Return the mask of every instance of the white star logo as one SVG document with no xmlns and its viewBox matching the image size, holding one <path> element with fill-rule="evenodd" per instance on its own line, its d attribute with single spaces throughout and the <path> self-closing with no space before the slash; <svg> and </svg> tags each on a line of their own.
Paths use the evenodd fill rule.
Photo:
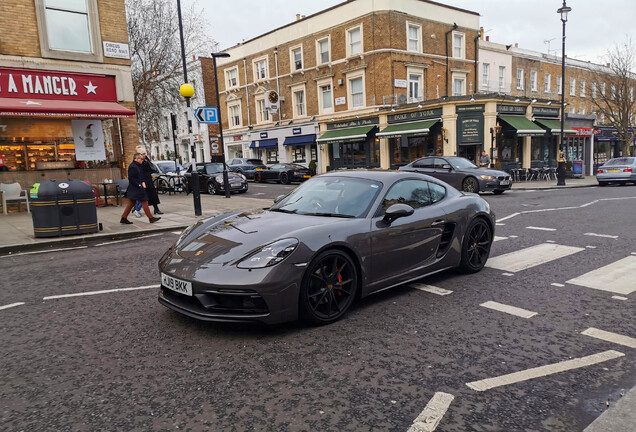
<svg viewBox="0 0 636 432">
<path fill-rule="evenodd" d="M 89 81 L 89 84 L 83 86 L 86 88 L 87 92 L 87 94 L 91 94 L 90 93 L 96 94 L 96 91 L 95 91 L 98 87 L 93 85 L 91 81 Z"/>
<path fill-rule="evenodd" d="M 42 103 L 29 100 L 25 102 L 20 102 L 27 105 L 42 105 Z"/>
</svg>

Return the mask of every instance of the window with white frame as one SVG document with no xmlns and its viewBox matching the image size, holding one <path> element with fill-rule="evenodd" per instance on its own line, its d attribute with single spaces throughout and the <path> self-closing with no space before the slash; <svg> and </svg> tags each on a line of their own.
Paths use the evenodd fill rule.
<svg viewBox="0 0 636 432">
<path fill-rule="evenodd" d="M 261 98 L 256 98 L 255 101 L 256 105 L 257 123 L 264 123 L 269 122 L 270 117 L 269 116 L 269 111 L 267 110 L 265 101 L 264 96 L 259 97 Z"/>
<path fill-rule="evenodd" d="M 242 126 L 241 109 L 241 105 L 240 101 L 233 103 L 228 103 L 228 123 L 230 128 L 238 127 Z"/>
<path fill-rule="evenodd" d="M 600 115 L 600 124 L 605 124 L 605 116 L 604 112 L 601 112 Z"/>
<path fill-rule="evenodd" d="M 347 38 L 348 42 L 347 49 L 347 56 L 358 55 L 362 53 L 362 28 L 363 27 L 360 26 L 347 30 Z"/>
<path fill-rule="evenodd" d="M 574 96 L 576 95 L 576 79 L 574 78 L 570 78 L 570 88 L 569 95 Z"/>
<path fill-rule="evenodd" d="M 616 87 L 613 83 L 611 86 L 611 92 L 610 96 L 611 100 L 615 100 L 616 98 Z"/>
<path fill-rule="evenodd" d="M 579 88 L 580 86 L 579 92 L 579 96 L 581 97 L 585 97 L 586 95 L 586 82 L 585 80 L 581 80 L 580 83 Z"/>
<path fill-rule="evenodd" d="M 332 84 L 330 80 L 326 80 L 317 82 L 318 90 L 318 94 L 319 110 L 320 114 L 326 114 L 333 113 L 333 95 Z"/>
<path fill-rule="evenodd" d="M 298 46 L 290 48 L 290 66 L 292 72 L 302 70 L 303 68 L 303 63 L 302 46 Z"/>
<path fill-rule="evenodd" d="M 40 0 L 35 2 L 41 52 L 42 57 L 76 60 L 93 61 L 103 61 L 97 0 Z"/>
<path fill-rule="evenodd" d="M 557 94 L 562 94 L 562 76 L 558 76 L 557 81 Z"/>
<path fill-rule="evenodd" d="M 452 96 L 466 96 L 466 73 L 452 73 Z"/>
<path fill-rule="evenodd" d="M 452 36 L 453 46 L 453 58 L 465 59 L 465 34 L 461 32 L 453 32 Z"/>
<path fill-rule="evenodd" d="M 605 93 L 606 87 L 606 83 L 602 82 L 600 86 L 600 92 L 602 97 L 605 97 L 606 91 Z"/>
<path fill-rule="evenodd" d="M 488 88 L 489 86 L 490 63 L 483 63 L 482 66 L 482 87 Z"/>
<path fill-rule="evenodd" d="M 423 100 L 423 69 L 407 68 L 408 88 L 408 103 L 418 102 Z"/>
<path fill-rule="evenodd" d="M 225 70 L 226 81 L 227 89 L 231 88 L 236 87 L 239 85 L 238 76 L 238 67 L 233 67 L 233 68 Z"/>
<path fill-rule="evenodd" d="M 292 90 L 293 108 L 293 116 L 294 118 L 306 116 L 307 114 L 306 107 L 306 103 L 305 88 L 303 84 L 302 86 L 292 87 L 291 92 Z"/>
<path fill-rule="evenodd" d="M 537 71 L 531 70 L 530 80 L 531 82 L 531 91 L 536 92 L 538 91 L 538 76 Z"/>
<path fill-rule="evenodd" d="M 499 89 L 502 90 L 504 88 L 505 84 L 505 76 L 506 70 L 505 66 L 499 66 L 499 78 L 498 76 L 499 83 L 498 81 Z"/>
<path fill-rule="evenodd" d="M 268 61 L 267 57 L 262 57 L 253 61 L 254 77 L 254 81 L 258 81 L 263 80 L 268 78 Z"/>
<path fill-rule="evenodd" d="M 551 74 L 547 73 L 544 76 L 544 92 L 546 93 L 550 93 L 551 91 Z"/>
<path fill-rule="evenodd" d="M 580 108 L 578 112 L 579 115 L 585 115 L 585 108 Z"/>
<path fill-rule="evenodd" d="M 325 64 L 330 62 L 330 39 L 331 38 L 327 37 L 316 41 L 317 47 L 317 65 Z"/>
<path fill-rule="evenodd" d="M 591 85 L 591 96 L 592 98 L 596 98 L 597 96 L 597 82 L 593 81 Z"/>
<path fill-rule="evenodd" d="M 414 52 L 421 52 L 422 48 L 421 44 L 422 36 L 421 26 L 416 24 L 410 23 L 407 22 L 407 50 Z"/>
<path fill-rule="evenodd" d="M 516 73 L 516 89 L 519 90 L 523 90 L 524 88 L 524 70 L 520 68 L 517 68 Z"/>
<path fill-rule="evenodd" d="M 363 73 L 359 73 L 352 76 L 347 76 L 348 87 L 349 97 L 349 108 L 352 109 L 363 107 L 365 106 L 364 83 L 364 77 Z"/>
</svg>

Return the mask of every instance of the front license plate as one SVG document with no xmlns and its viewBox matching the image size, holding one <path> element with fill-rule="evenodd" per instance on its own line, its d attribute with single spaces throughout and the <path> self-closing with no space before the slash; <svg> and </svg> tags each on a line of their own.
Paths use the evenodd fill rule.
<svg viewBox="0 0 636 432">
<path fill-rule="evenodd" d="M 255 172 L 256 171 L 262 170 L 262 168 L 255 168 Z"/>
<path fill-rule="evenodd" d="M 308 175 L 304 175 L 303 178 L 309 178 L 312 176 Z"/>
<path fill-rule="evenodd" d="M 178 293 L 183 294 L 188 296 L 192 296 L 192 283 L 178 279 L 163 273 L 161 273 L 161 282 L 163 286 Z"/>
<path fill-rule="evenodd" d="M 609 169 L 608 172 L 620 172 L 620 170 L 616 169 Z"/>
<path fill-rule="evenodd" d="M 510 183 L 510 181 L 508 180 L 502 180 L 504 181 L 500 181 L 500 185 L 509 185 Z"/>
</svg>

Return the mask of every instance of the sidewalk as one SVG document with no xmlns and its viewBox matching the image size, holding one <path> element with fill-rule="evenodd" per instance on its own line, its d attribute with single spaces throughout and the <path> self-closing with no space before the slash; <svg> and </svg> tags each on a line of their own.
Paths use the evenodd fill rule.
<svg viewBox="0 0 636 432">
<path fill-rule="evenodd" d="M 0 254 L 16 251 L 22 251 L 45 245 L 53 248 L 65 245 L 80 243 L 87 239 L 91 240 L 100 239 L 109 240 L 168 230 L 178 230 L 193 224 L 198 218 L 194 216 L 194 208 L 192 194 L 160 195 L 161 202 L 160 207 L 164 213 L 161 220 L 154 224 L 149 224 L 147 217 L 137 218 L 130 214 L 128 219 L 133 222 L 132 226 L 119 224 L 123 206 L 98 207 L 97 212 L 97 220 L 102 226 L 102 230 L 92 234 L 42 238 L 35 238 L 31 215 L 25 211 L 18 212 L 11 208 L 11 212 L 6 216 L 0 213 Z M 228 199 L 223 196 L 212 196 L 201 194 L 202 218 L 213 216 L 230 211 L 270 207 L 274 200 L 253 198 L 234 194 Z M 535 190 L 586 187 L 598 185 L 596 179 L 593 175 L 580 179 L 566 179 L 566 186 L 556 186 L 556 181 L 541 181 L 517 182 L 513 184 L 512 190 Z M 114 203 L 114 197 L 109 201 Z"/>
</svg>

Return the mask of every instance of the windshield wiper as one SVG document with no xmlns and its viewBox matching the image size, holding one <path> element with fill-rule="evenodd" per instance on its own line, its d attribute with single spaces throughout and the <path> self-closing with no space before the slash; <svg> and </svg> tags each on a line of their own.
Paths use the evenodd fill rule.
<svg viewBox="0 0 636 432">
<path fill-rule="evenodd" d="M 270 211 L 280 212 L 292 214 L 296 214 L 298 210 L 297 209 L 291 210 L 281 208 L 278 208 L 274 209 L 270 209 Z"/>
<path fill-rule="evenodd" d="M 329 217 L 350 218 L 355 218 L 356 216 L 348 214 L 335 213 L 323 212 L 315 212 L 313 213 L 304 213 L 305 215 L 320 216 Z"/>
</svg>

